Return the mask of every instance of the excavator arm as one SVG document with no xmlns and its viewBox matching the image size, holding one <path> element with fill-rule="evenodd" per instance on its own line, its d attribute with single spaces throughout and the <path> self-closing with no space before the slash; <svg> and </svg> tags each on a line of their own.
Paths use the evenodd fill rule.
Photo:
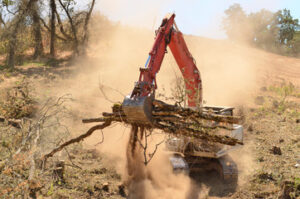
<svg viewBox="0 0 300 199">
<path fill-rule="evenodd" d="M 188 102 L 188 106 L 191 107 L 198 107 L 202 106 L 202 84 L 201 80 L 200 73 L 195 64 L 195 61 L 190 53 L 184 40 L 183 35 L 178 29 L 173 29 L 171 36 L 171 40 L 169 44 L 169 47 L 180 69 L 184 79 L 185 83 L 185 87 L 187 91 Z"/>
<path fill-rule="evenodd" d="M 152 119 L 152 102 L 155 96 L 155 91 L 157 88 L 156 76 L 159 71 L 165 55 L 168 45 L 179 67 L 184 79 L 187 92 L 188 102 L 188 107 L 194 108 L 202 106 L 202 84 L 200 76 L 200 73 L 197 68 L 194 60 L 188 49 L 182 34 L 178 29 L 174 20 L 176 14 L 172 14 L 171 16 L 164 18 L 160 26 L 156 32 L 156 36 L 154 44 L 149 54 L 149 57 L 144 68 L 140 68 L 140 75 L 131 94 L 124 99 L 122 106 L 126 115 L 131 122 L 142 123 L 151 123 Z"/>
</svg>

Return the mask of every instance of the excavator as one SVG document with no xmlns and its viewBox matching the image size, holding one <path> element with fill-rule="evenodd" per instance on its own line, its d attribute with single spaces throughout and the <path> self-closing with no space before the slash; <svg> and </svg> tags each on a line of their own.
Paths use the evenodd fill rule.
<svg viewBox="0 0 300 199">
<path fill-rule="evenodd" d="M 139 77 L 132 91 L 124 100 L 122 104 L 122 108 L 129 122 L 147 124 L 151 126 L 153 122 L 153 102 L 155 99 L 155 92 L 157 88 L 156 76 L 160 69 L 168 46 L 171 51 L 181 72 L 184 79 L 188 102 L 188 108 L 194 110 L 199 110 L 209 112 L 220 115 L 227 115 L 232 116 L 234 108 L 230 107 L 204 106 L 202 102 L 203 101 L 202 92 L 202 83 L 200 73 L 196 66 L 195 61 L 188 49 L 182 33 L 179 30 L 174 20 L 176 14 L 171 14 L 163 19 L 161 24 L 156 31 L 155 41 L 146 62 L 145 67 L 141 68 Z M 238 174 L 237 164 L 229 157 L 228 153 L 233 150 L 238 148 L 238 146 L 227 146 L 217 143 L 197 140 L 187 136 L 183 138 L 171 137 L 166 141 L 167 148 L 171 154 L 170 158 L 170 162 L 173 168 L 174 172 L 180 171 L 184 171 L 188 172 L 200 170 L 216 170 L 225 181 L 236 181 Z M 241 141 L 243 140 L 243 126 L 236 124 L 232 124 L 232 130 L 229 136 L 233 137 Z"/>
</svg>

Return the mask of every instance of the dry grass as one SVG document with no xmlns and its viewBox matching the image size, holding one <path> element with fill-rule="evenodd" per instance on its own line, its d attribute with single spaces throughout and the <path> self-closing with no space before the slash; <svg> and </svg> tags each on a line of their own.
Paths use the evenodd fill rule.
<svg viewBox="0 0 300 199">
<path fill-rule="evenodd" d="M 22 80 L 20 81 L 15 83 L 15 85 L 2 90 L 2 95 L 0 102 L 0 116 L 3 116 L 4 118 L 13 119 L 19 119 L 25 117 L 32 117 L 35 113 L 37 108 L 36 106 L 36 102 L 32 96 L 31 93 L 32 88 L 30 87 L 29 82 Z"/>
<path fill-rule="evenodd" d="M 287 96 L 278 91 L 286 90 L 286 84 L 272 86 L 268 89 L 264 89 L 258 94 L 264 98 L 264 103 L 251 108 L 246 108 L 246 117 L 245 128 L 247 129 L 246 134 L 246 142 L 252 143 L 251 150 L 255 157 L 255 162 L 257 166 L 254 173 L 250 176 L 249 182 L 245 186 L 241 187 L 239 192 L 235 195 L 245 194 L 242 198 L 276 198 L 286 194 L 282 193 L 287 191 L 291 198 L 296 198 L 300 196 L 300 187 L 299 182 L 300 176 L 299 167 L 294 166 L 300 161 L 299 147 L 300 149 L 300 124 L 295 121 L 300 118 L 300 107 L 299 98 L 294 97 L 299 91 L 299 89 L 295 88 Z M 278 154 L 278 148 L 282 152 Z M 285 100 L 283 102 L 282 100 L 284 96 Z M 277 148 L 277 152 L 273 150 Z M 288 198 L 287 196 L 282 198 Z"/>
</svg>

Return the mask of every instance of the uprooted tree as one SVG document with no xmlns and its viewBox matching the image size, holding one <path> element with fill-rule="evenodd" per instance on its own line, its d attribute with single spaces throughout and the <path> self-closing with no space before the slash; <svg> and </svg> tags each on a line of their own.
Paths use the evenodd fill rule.
<svg viewBox="0 0 300 199">
<path fill-rule="evenodd" d="M 42 157 L 43 163 L 44 163 L 57 152 L 62 150 L 65 147 L 69 145 L 80 141 L 93 134 L 94 131 L 104 129 L 115 122 L 132 125 L 132 134 L 129 141 L 133 155 L 136 145 L 141 145 L 144 150 L 147 150 L 147 139 L 151 134 L 146 133 L 152 130 L 157 129 L 172 135 L 180 137 L 189 137 L 191 138 L 229 145 L 243 144 L 240 140 L 224 135 L 218 135 L 217 133 L 218 129 L 233 130 L 230 124 L 238 123 L 240 118 L 235 116 L 218 115 L 208 111 L 195 111 L 191 109 L 182 107 L 175 105 L 170 105 L 156 99 L 153 103 L 154 109 L 152 113 L 154 120 L 152 124 L 132 123 L 128 120 L 122 109 L 122 104 L 114 104 L 111 113 L 103 112 L 103 117 L 86 119 L 81 120 L 84 123 L 88 123 L 101 122 L 101 123 L 90 128 L 87 132 L 65 142 Z M 154 154 L 153 153 L 144 158 L 144 164 L 147 165 Z M 158 144 L 155 150 L 156 151 Z"/>
</svg>

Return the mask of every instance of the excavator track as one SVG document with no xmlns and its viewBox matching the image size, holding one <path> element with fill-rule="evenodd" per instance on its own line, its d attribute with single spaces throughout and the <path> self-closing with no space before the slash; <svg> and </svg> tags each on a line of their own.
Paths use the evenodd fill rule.
<svg viewBox="0 0 300 199">
<path fill-rule="evenodd" d="M 171 166 L 172 166 L 174 172 L 177 173 L 183 173 L 191 175 L 192 177 L 200 173 L 204 173 L 210 171 L 216 171 L 218 174 L 221 181 L 226 184 L 237 184 L 238 180 L 238 168 L 236 164 L 229 155 L 226 155 L 220 158 L 210 158 L 190 156 L 181 156 L 177 154 L 174 154 L 174 155 L 170 157 Z"/>
</svg>

